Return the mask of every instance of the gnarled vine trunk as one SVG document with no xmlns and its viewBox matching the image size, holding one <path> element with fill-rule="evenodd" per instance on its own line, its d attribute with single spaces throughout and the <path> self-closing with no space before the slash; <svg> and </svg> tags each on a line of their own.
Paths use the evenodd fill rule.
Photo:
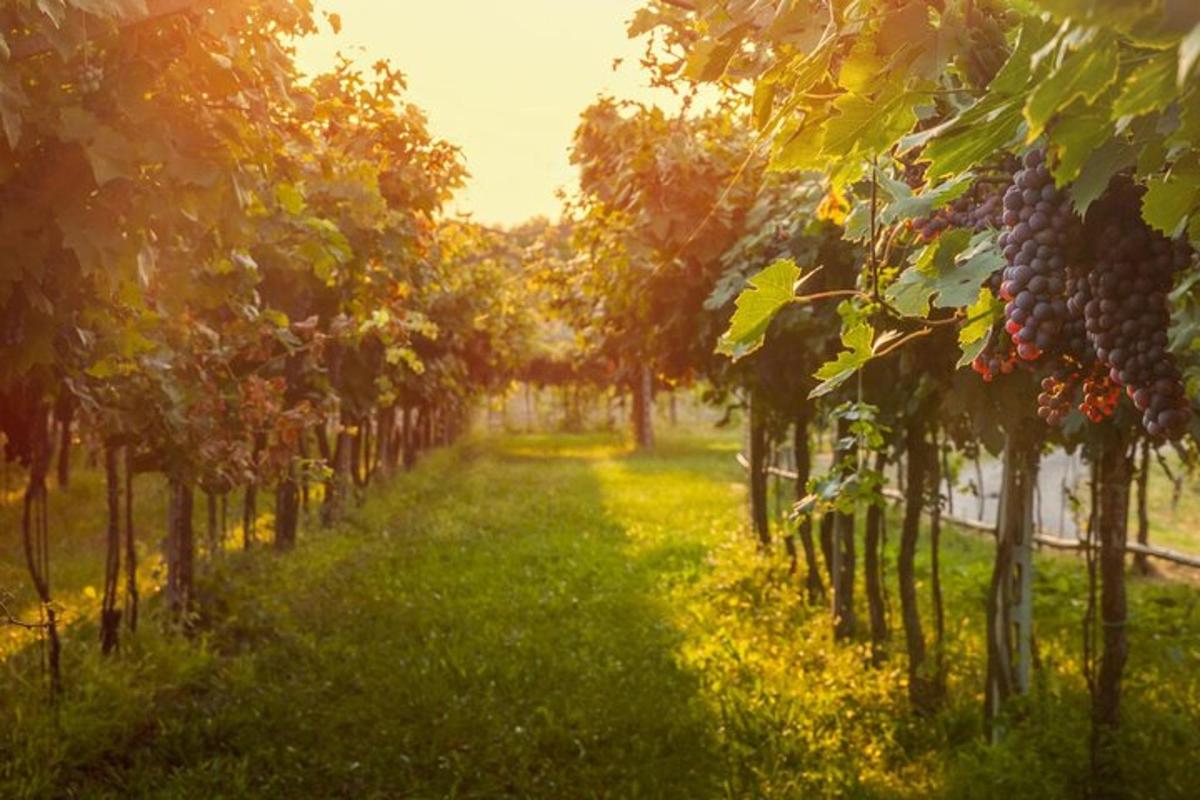
<svg viewBox="0 0 1200 800">
<path fill-rule="evenodd" d="M 867 508 L 865 524 L 864 559 L 865 586 L 867 595 L 872 647 L 872 662 L 877 665 L 883 662 L 886 655 L 886 643 L 889 637 L 882 570 L 883 518 L 885 508 L 881 505 L 873 503 Z M 874 466 L 874 470 L 882 474 L 886 467 L 886 454 L 882 450 L 876 453 Z"/>
<path fill-rule="evenodd" d="M 935 428 L 932 444 L 933 456 L 931 460 L 929 497 L 930 503 L 930 579 L 931 603 L 934 620 L 933 666 L 931 682 L 936 697 L 943 697 L 946 689 L 944 604 L 941 583 L 940 560 L 940 547 L 942 512 L 942 492 L 943 472 L 948 462 L 947 449 L 940 444 Z"/>
<path fill-rule="evenodd" d="M 364 490 L 369 484 L 372 477 L 373 449 L 372 420 L 368 413 L 359 418 L 352 438 L 351 453 L 351 475 L 354 485 Z"/>
<path fill-rule="evenodd" d="M 121 489 L 119 469 L 120 461 L 120 447 L 111 443 L 106 443 L 104 456 L 107 514 L 105 573 L 100 622 L 100 637 L 102 654 L 107 655 L 116 650 L 119 644 L 119 634 L 122 612 L 117 603 L 119 587 L 121 546 L 121 511 L 120 507 Z"/>
<path fill-rule="evenodd" d="M 649 366 L 643 365 L 637 369 L 632 386 L 633 400 L 633 432 L 636 446 L 641 449 L 651 448 L 654 444 L 653 413 L 653 376 Z"/>
<path fill-rule="evenodd" d="M 932 454 L 926 438 L 926 423 L 915 413 L 907 420 L 905 435 L 906 452 L 905 507 L 900 541 L 897 573 L 908 663 L 908 693 L 914 708 L 921 712 L 933 710 L 939 699 L 934 686 L 926 673 L 926 644 L 920 618 L 916 588 L 915 557 Z"/>
<path fill-rule="evenodd" d="M 1137 542 L 1144 546 L 1149 544 L 1148 482 L 1151 465 L 1151 448 L 1149 439 L 1144 439 L 1141 446 L 1140 466 L 1138 470 L 1136 483 L 1137 487 L 1136 503 L 1138 524 L 1137 531 Z M 1153 571 L 1146 553 L 1139 552 L 1134 555 L 1134 564 L 1138 573 L 1142 575 L 1149 575 Z"/>
<path fill-rule="evenodd" d="M 347 424 L 347 420 L 344 418 L 339 426 L 335 446 L 330 465 L 332 473 L 327 484 L 326 497 L 321 512 L 322 525 L 329 526 L 340 519 L 344 513 L 346 500 L 350 490 L 352 463 L 352 435 Z"/>
<path fill-rule="evenodd" d="M 205 489 L 207 538 L 207 546 L 209 559 L 221 554 L 223 542 L 223 536 L 220 528 L 219 509 L 217 493 L 209 489 Z"/>
<path fill-rule="evenodd" d="M 751 392 L 749 403 L 749 506 L 752 525 L 761 549 L 769 549 L 771 542 L 768 507 L 768 483 L 767 464 L 769 447 L 767 421 L 760 399 Z"/>
<path fill-rule="evenodd" d="M 797 414 L 793 435 L 796 474 L 795 493 L 798 501 L 807 496 L 812 466 L 809 432 L 811 406 L 806 402 L 801 411 Z M 824 594 L 824 587 L 821 577 L 812 530 L 813 526 L 812 515 L 806 514 L 801 517 L 798 532 L 806 562 L 806 589 L 809 602 L 816 604 Z"/>
<path fill-rule="evenodd" d="M 1032 654 L 1032 548 L 1034 533 L 1033 506 L 1039 459 L 1039 443 L 1035 421 L 1028 420 L 1018 424 L 1006 438 L 994 563 L 987 604 L 987 672 L 985 691 L 985 721 L 995 742 L 1002 733 L 999 717 L 1004 705 L 1013 694 L 1025 694 L 1030 687 Z"/>
<path fill-rule="evenodd" d="M 415 464 L 416 458 L 416 444 L 413 407 L 407 403 L 403 406 L 402 415 L 402 429 L 401 433 L 402 445 L 402 463 L 405 470 L 411 470 Z"/>
<path fill-rule="evenodd" d="M 22 541 L 28 569 L 42 608 L 46 641 L 46 663 L 50 679 L 51 692 L 56 695 L 61 691 L 61 645 L 58 633 L 56 612 L 52 602 L 50 575 L 46 476 L 49 468 L 50 446 L 48 411 L 44 403 L 38 402 L 31 416 L 33 428 L 28 481 L 24 497 L 22 521 Z"/>
<path fill-rule="evenodd" d="M 57 462 L 57 482 L 60 488 L 68 488 L 70 480 L 70 460 L 72 437 L 72 427 L 76 403 L 74 397 L 64 385 L 56 402 L 55 415 L 58 425 L 59 436 Z"/>
<path fill-rule="evenodd" d="M 856 523 L 855 514 L 851 512 L 834 512 L 832 555 L 833 591 L 832 605 L 835 639 L 847 639 L 854 635 L 857 628 L 857 620 L 854 607 L 854 589 L 856 566 L 855 527 Z M 837 436 L 839 442 L 847 442 L 852 440 L 849 420 L 842 419 L 838 421 Z M 835 453 L 835 460 L 839 463 L 855 457 L 855 450 L 847 448 Z"/>
<path fill-rule="evenodd" d="M 835 557 L 833 551 L 835 514 L 828 512 L 822 515 L 819 530 L 819 543 L 825 568 L 831 587 L 836 580 L 834 561 Z"/>
<path fill-rule="evenodd" d="M 280 481 L 276 489 L 275 535 L 274 542 L 276 550 L 285 551 L 292 549 L 296 543 L 300 505 L 300 490 L 296 475 L 296 466 L 292 463 L 287 473 Z"/>
<path fill-rule="evenodd" d="M 1127 435 L 1114 435 L 1104 444 L 1099 461 L 1097 533 L 1099 541 L 1100 605 L 1102 640 L 1099 670 L 1095 681 L 1092 701 L 1092 767 L 1094 787 L 1099 796 L 1119 796 L 1122 784 L 1116 733 L 1120 717 L 1121 682 L 1128 655 L 1126 586 L 1125 581 L 1125 551 L 1133 460 Z"/>
<path fill-rule="evenodd" d="M 394 473 L 399 464 L 400 452 L 401 448 L 396 424 L 397 412 L 397 405 L 393 403 L 379 409 L 377 426 L 379 443 L 377 448 L 378 454 L 377 468 L 381 469 L 385 477 Z"/>
<path fill-rule="evenodd" d="M 165 551 L 167 574 L 165 597 L 172 620 L 186 623 L 192 604 L 194 565 L 194 535 L 192 522 L 194 491 L 190 481 L 180 475 L 169 476 L 167 520 L 167 535 Z"/>
<path fill-rule="evenodd" d="M 125 451 L 125 473 L 124 478 L 125 500 L 125 562 L 126 584 L 126 618 L 129 631 L 136 632 L 138 622 L 139 604 L 139 591 L 137 583 L 137 556 L 133 509 L 134 487 L 134 456 L 132 446 L 126 446 Z"/>
<path fill-rule="evenodd" d="M 245 550 L 251 549 L 257 538 L 257 516 L 258 482 L 256 478 L 245 486 L 243 513 L 243 545 Z M 261 453 L 266 445 L 266 436 L 262 433 L 256 433 L 254 438 L 253 461 L 257 464 Z"/>
</svg>

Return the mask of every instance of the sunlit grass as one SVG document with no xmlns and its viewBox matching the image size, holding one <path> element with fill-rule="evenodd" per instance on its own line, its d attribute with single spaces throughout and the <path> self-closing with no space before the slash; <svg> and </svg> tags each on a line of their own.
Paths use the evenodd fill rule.
<svg viewBox="0 0 1200 800">
<path fill-rule="evenodd" d="M 68 490 L 59 489 L 51 477 L 47 505 L 49 517 L 50 565 L 52 601 L 62 628 L 91 623 L 99 617 L 103 588 L 107 517 L 102 474 L 93 469 L 75 469 Z M 165 579 L 161 545 L 166 530 L 166 480 L 158 474 L 139 476 L 135 482 L 135 529 L 138 559 L 138 587 L 141 598 L 150 598 L 161 590 Z M 12 488 L 6 494 L 17 498 L 14 502 L 0 505 L 0 588 L 14 599 L 10 609 L 22 620 L 35 622 L 44 618 L 27 569 L 21 535 L 23 489 Z M 0 663 L 24 649 L 38 644 L 39 632 L 15 626 L 0 626 Z M 241 496 L 239 492 L 228 497 L 229 518 L 221 545 L 225 553 L 243 549 Z M 273 493 L 260 491 L 255 529 L 258 540 L 269 539 L 274 524 Z M 193 518 L 198 558 L 207 556 L 207 515 L 204 494 L 197 491 Z M 119 605 L 124 605 L 125 572 L 121 572 Z M 311 499 L 315 504 L 320 502 L 320 488 L 314 486 Z M 6 477 L 10 485 L 18 477 L 15 473 Z M 122 559 L 124 563 L 124 543 L 122 539 Z"/>
<path fill-rule="evenodd" d="M 13 658 L 3 677 L 14 699 L 0 706 L 0 796 L 7 797 L 803 797 L 1079 797 L 1087 763 L 1087 697 L 1080 670 L 1080 621 L 1086 596 L 1086 575 L 1075 556 L 1039 554 L 1037 579 L 1038 673 L 1035 691 L 1001 747 L 986 746 L 981 735 L 983 596 L 990 573 L 991 543 L 983 536 L 947 532 L 943 544 L 950 702 L 934 717 L 915 718 L 906 705 L 897 602 L 892 596 L 890 657 L 871 669 L 865 642 L 833 645 L 825 608 L 807 606 L 781 558 L 758 554 L 747 531 L 736 435 L 665 434 L 656 451 L 636 454 L 619 434 L 470 439 L 378 489 L 336 531 L 309 530 L 291 554 L 230 552 L 201 571 L 201 616 L 194 640 L 163 634 L 155 615 L 111 663 L 101 659 L 86 619 L 68 636 L 67 691 L 55 714 L 48 711 L 33 663 Z M 1200 613 L 1194 588 L 1160 581 L 1134 581 L 1123 759 L 1130 782 L 1148 797 L 1190 797 L 1186 764 L 1200 717 Z M 925 541 L 918 565 L 927 636 L 931 636 Z M 894 552 L 886 580 L 894 587 Z"/>
</svg>

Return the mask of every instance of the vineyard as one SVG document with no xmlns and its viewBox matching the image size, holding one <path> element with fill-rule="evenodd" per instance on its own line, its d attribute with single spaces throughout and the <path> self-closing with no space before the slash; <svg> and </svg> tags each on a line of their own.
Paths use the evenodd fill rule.
<svg viewBox="0 0 1200 800">
<path fill-rule="evenodd" d="M 1197 793 L 1189 765 L 1200 709 L 1200 6 L 1187 0 L 639 0 L 623 29 L 642 55 L 633 66 L 663 104 L 602 93 L 570 113 L 570 179 L 551 215 L 491 225 L 462 210 L 474 162 L 412 99 L 404 62 L 339 55 L 327 69 L 304 67 L 304 43 L 325 36 L 354 52 L 336 2 L 301 0 L 8 0 L 0 15 L 0 797 L 714 797 L 1191 798 Z"/>
</svg>

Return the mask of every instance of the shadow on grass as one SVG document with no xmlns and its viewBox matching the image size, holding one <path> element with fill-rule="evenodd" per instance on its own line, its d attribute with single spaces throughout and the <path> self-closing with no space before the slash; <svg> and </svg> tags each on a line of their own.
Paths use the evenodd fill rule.
<svg viewBox="0 0 1200 800">
<path fill-rule="evenodd" d="M 482 444 L 439 456 L 369 501 L 342 535 L 314 536 L 288 558 L 236 558 L 208 579 L 207 595 L 221 604 L 206 638 L 222 656 L 200 690 L 174 695 L 152 710 L 155 732 L 99 763 L 68 765 L 58 786 L 81 796 L 236 797 L 701 797 L 719 794 L 719 766 L 696 678 L 677 664 L 681 635 L 668 621 L 660 584 L 663 569 L 697 570 L 705 550 L 696 547 L 634 557 L 624 528 L 608 515 L 592 462 L 619 454 L 610 439 L 549 448 L 522 438 L 519 453 Z"/>
</svg>

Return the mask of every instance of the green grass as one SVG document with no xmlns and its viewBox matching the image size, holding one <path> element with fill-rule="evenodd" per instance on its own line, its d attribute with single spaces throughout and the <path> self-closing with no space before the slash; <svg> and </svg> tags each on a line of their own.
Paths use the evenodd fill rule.
<svg viewBox="0 0 1200 800">
<path fill-rule="evenodd" d="M 1200 482 L 1190 475 L 1178 458 L 1168 454 L 1165 458 L 1174 476 L 1184 477 L 1177 495 L 1172 479 L 1157 460 L 1153 461 L 1148 483 L 1147 504 L 1149 511 L 1149 539 L 1151 543 L 1189 553 L 1200 553 Z M 1132 510 L 1130 539 L 1136 538 L 1136 510 Z"/>
<path fill-rule="evenodd" d="M 990 542 L 950 532 L 944 539 L 951 701 L 937 716 L 917 719 L 907 711 L 900 655 L 871 670 L 865 645 L 834 646 L 824 610 L 806 606 L 780 558 L 757 555 L 747 533 L 735 435 L 669 436 L 654 453 L 634 455 L 614 436 L 524 436 L 471 441 L 430 457 L 416 471 L 375 492 L 336 531 L 310 531 L 293 554 L 228 554 L 202 574 L 200 634 L 190 642 L 161 632 L 152 619 L 110 664 L 96 654 L 93 627 L 82 621 L 67 634 L 67 693 L 53 711 L 42 698 L 31 652 L 9 656 L 0 680 L 0 797 L 353 798 L 1063 797 L 1080 795 L 1087 759 L 1086 693 L 1079 672 L 1079 626 L 1086 579 L 1074 557 L 1040 556 L 1037 583 L 1039 670 L 1036 689 L 1001 747 L 984 746 L 980 731 L 983 590 L 990 571 Z M 1193 734 L 1200 722 L 1200 595 L 1188 585 L 1135 580 L 1122 761 L 1135 797 L 1188 797 Z"/>
</svg>

